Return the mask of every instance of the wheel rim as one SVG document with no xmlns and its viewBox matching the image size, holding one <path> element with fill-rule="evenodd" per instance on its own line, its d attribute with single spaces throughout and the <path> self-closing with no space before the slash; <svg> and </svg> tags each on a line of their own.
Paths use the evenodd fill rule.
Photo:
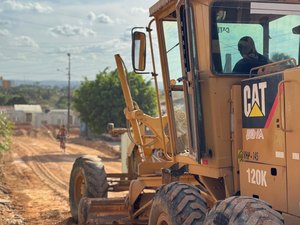
<svg viewBox="0 0 300 225">
<path fill-rule="evenodd" d="M 85 180 L 84 179 L 83 173 L 81 170 L 77 175 L 75 179 L 75 188 L 74 186 L 75 199 L 76 205 L 78 205 L 80 200 L 84 195 L 86 192 Z"/>
<path fill-rule="evenodd" d="M 157 224 L 158 225 L 171 225 L 171 221 L 170 223 L 169 219 L 165 213 L 161 213 L 158 219 Z"/>
</svg>

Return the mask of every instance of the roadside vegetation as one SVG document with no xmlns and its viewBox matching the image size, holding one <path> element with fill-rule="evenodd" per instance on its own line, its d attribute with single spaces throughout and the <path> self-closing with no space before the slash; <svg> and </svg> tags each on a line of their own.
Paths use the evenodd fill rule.
<svg viewBox="0 0 300 225">
<path fill-rule="evenodd" d="M 4 116 L 5 115 L 0 114 L 0 152 L 1 152 L 9 150 L 11 142 L 11 139 L 13 126 L 12 122 Z"/>
</svg>

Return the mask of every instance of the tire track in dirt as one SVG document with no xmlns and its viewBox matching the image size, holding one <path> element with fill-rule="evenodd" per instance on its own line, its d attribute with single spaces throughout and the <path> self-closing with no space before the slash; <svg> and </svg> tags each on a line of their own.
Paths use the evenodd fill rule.
<svg viewBox="0 0 300 225">
<path fill-rule="evenodd" d="M 25 162 L 40 179 L 55 192 L 65 199 L 68 200 L 68 192 L 65 190 L 68 190 L 68 183 L 61 180 L 51 172 L 49 170 L 44 164 L 42 161 L 37 158 L 35 159 L 37 160 L 29 160 Z M 22 154 L 21 158 L 25 156 L 30 157 L 31 155 L 31 157 L 35 155 L 34 153 L 39 153 L 36 150 L 37 147 L 36 146 L 25 143 L 20 143 L 19 141 L 18 146 L 20 147 Z M 31 149 L 30 151 L 27 149 Z"/>
<path fill-rule="evenodd" d="M 109 148 L 102 150 L 101 147 L 97 150 L 89 147 L 71 143 L 67 143 L 66 154 L 62 153 L 59 147 L 59 143 L 51 139 L 47 138 L 17 137 L 13 137 L 13 146 L 12 150 L 9 154 L 11 158 L 10 163 L 7 170 L 8 182 L 13 191 L 13 200 L 17 206 L 21 214 L 25 219 L 26 224 L 35 225 L 44 225 L 55 224 L 64 225 L 69 224 L 70 218 L 68 199 L 69 179 L 73 163 L 77 157 L 87 154 L 101 157 L 107 173 L 117 173 L 121 171 L 121 164 L 120 159 L 115 158 L 114 154 L 111 154 Z M 109 197 L 120 197 L 118 193 L 109 192 Z"/>
<path fill-rule="evenodd" d="M 59 153 L 62 160 L 73 162 L 79 155 L 83 155 L 82 149 L 86 153 L 90 153 L 97 156 L 107 158 L 112 157 L 105 153 L 82 146 L 81 145 L 79 150 L 78 145 L 71 144 L 67 144 L 67 153 L 63 155 L 60 151 L 54 152 L 52 150 L 57 143 L 50 140 L 47 142 L 43 142 L 43 146 L 39 145 L 37 141 L 31 142 L 18 141 L 17 144 L 22 150 L 18 151 L 19 158 L 28 159 L 35 159 L 33 160 L 25 160 L 25 163 L 32 168 L 32 169 L 37 175 L 45 183 L 52 189 L 57 192 L 61 194 L 63 193 L 64 198 L 68 199 L 68 194 L 66 190 L 68 190 L 69 181 L 65 181 L 59 178 L 50 171 L 49 168 L 51 166 L 45 166 L 45 162 L 51 162 L 51 156 L 56 157 L 55 153 Z M 120 164 L 119 160 L 115 161 L 113 160 L 111 161 L 104 162 L 106 171 L 108 173 L 116 173 L 120 172 Z M 60 166 L 61 172 L 69 175 L 71 171 L 70 169 L 66 169 Z"/>
</svg>

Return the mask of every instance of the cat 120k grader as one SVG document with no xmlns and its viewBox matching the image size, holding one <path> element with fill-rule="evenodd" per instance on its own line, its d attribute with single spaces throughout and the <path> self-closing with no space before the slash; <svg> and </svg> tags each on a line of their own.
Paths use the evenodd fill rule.
<svg viewBox="0 0 300 225">
<path fill-rule="evenodd" d="M 150 8 L 150 14 L 153 18 L 145 28 L 133 28 L 132 33 L 132 62 L 135 72 L 152 75 L 156 88 L 158 111 L 158 117 L 147 116 L 131 98 L 130 88 L 127 82 L 125 66 L 120 56 L 115 55 L 118 72 L 126 104 L 124 111 L 127 122 L 127 130 L 129 138 L 132 142 L 127 151 L 128 173 L 116 174 L 107 174 L 99 158 L 90 156 L 79 157 L 74 163 L 70 180 L 70 205 L 73 218 L 80 224 L 134 224 L 167 225 L 197 224 L 212 225 L 241 225 L 245 224 L 300 225 L 300 87 L 300 0 L 252 1 L 246 0 L 160 0 Z M 238 45 L 242 37 L 254 40 L 256 49 L 252 41 L 253 59 L 260 54 L 267 62 L 246 72 L 234 71 L 235 66 L 242 58 L 242 46 Z M 165 100 L 160 102 L 158 84 L 159 80 L 163 80 Z M 161 62 L 161 76 L 156 72 L 155 59 L 159 55 Z M 125 193 L 123 197 L 107 197 L 112 192 Z M 150 51 L 152 63 L 146 63 L 146 49 Z M 153 40 L 158 41 L 159 54 L 154 47 Z M 158 38 L 153 38 L 154 29 Z"/>
</svg>

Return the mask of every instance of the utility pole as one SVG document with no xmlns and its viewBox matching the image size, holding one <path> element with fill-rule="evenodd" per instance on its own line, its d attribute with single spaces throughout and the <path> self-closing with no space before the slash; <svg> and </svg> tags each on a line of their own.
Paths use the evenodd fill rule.
<svg viewBox="0 0 300 225">
<path fill-rule="evenodd" d="M 70 124 L 70 97 L 71 99 L 70 92 L 70 87 L 71 71 L 71 54 L 69 53 L 67 53 L 69 65 L 68 68 L 68 100 L 67 104 L 68 108 L 67 117 L 67 131 L 69 134 Z"/>
</svg>

